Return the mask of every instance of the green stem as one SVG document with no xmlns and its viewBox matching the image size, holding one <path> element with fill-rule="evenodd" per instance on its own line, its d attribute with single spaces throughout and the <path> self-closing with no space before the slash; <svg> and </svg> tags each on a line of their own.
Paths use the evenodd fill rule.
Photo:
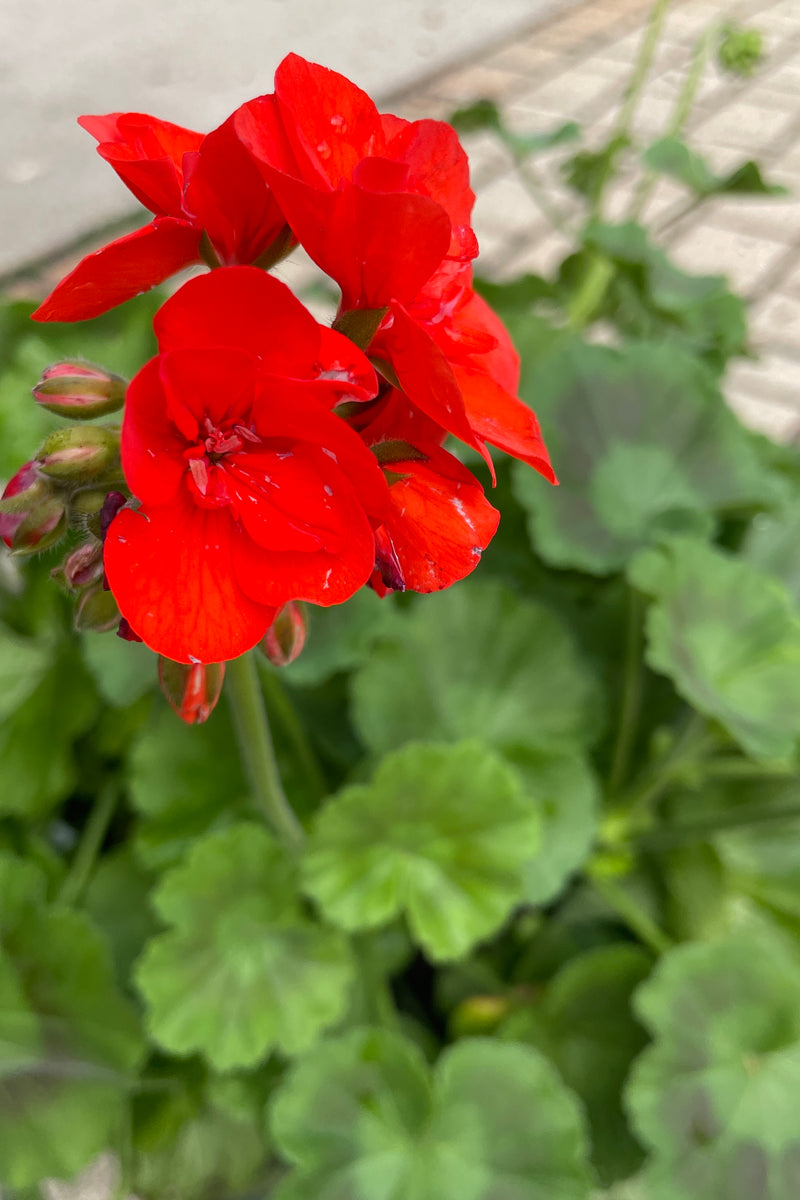
<svg viewBox="0 0 800 1200">
<path fill-rule="evenodd" d="M 574 331 L 580 331 L 590 320 L 603 298 L 615 271 L 614 263 L 596 252 L 592 257 L 579 287 L 572 297 L 568 307 L 568 326 Z"/>
<path fill-rule="evenodd" d="M 665 134 L 669 137 L 681 137 L 693 108 L 706 66 L 712 44 L 718 32 L 718 22 L 708 28 L 698 40 L 695 45 L 691 62 Z M 659 178 L 656 172 L 648 171 L 641 178 L 635 192 L 629 212 L 630 219 L 637 220 L 641 217 L 642 213 Z"/>
<path fill-rule="evenodd" d="M 658 955 L 664 954 L 673 947 L 673 942 L 648 914 L 629 894 L 621 885 L 607 878 L 593 878 L 592 883 L 598 893 L 619 915 L 640 940 Z"/>
<path fill-rule="evenodd" d="M 652 807 L 674 781 L 675 777 L 688 765 L 699 761 L 714 744 L 715 739 L 708 731 L 704 720 L 699 714 L 694 713 L 669 753 L 656 763 L 645 775 L 638 787 L 621 800 L 620 812 L 626 816 L 629 828 L 635 825 L 637 819 L 649 814 Z"/>
<path fill-rule="evenodd" d="M 759 805 L 743 806 L 737 810 L 706 819 L 654 829 L 636 840 L 636 845 L 647 850 L 664 850 L 683 843 L 698 840 L 706 840 L 709 836 L 719 832 L 776 822 L 800 819 L 800 804 L 788 804 L 767 809 Z"/>
<path fill-rule="evenodd" d="M 267 694 L 267 705 L 270 712 L 274 714 L 292 746 L 295 758 L 301 765 L 314 798 L 320 800 L 328 793 L 328 786 L 305 729 L 279 677 L 277 669 L 272 667 L 264 660 L 258 662 L 262 684 Z"/>
<path fill-rule="evenodd" d="M 575 235 L 563 218 L 557 207 L 550 201 L 545 188 L 536 172 L 526 160 L 518 155 L 514 155 L 514 162 L 518 177 L 523 186 L 542 213 L 555 229 L 572 239 Z"/>
<path fill-rule="evenodd" d="M 622 104 L 615 127 L 615 136 L 625 136 L 629 134 L 638 103 L 653 61 L 656 47 L 662 31 L 670 0 L 657 0 L 650 12 L 644 36 L 637 57 L 632 74 L 624 95 Z"/>
<path fill-rule="evenodd" d="M 70 906 L 75 905 L 80 899 L 92 875 L 96 860 L 104 840 L 118 800 L 118 786 L 116 780 L 108 779 L 102 787 L 90 814 L 67 875 L 63 882 L 58 894 L 58 902 Z"/>
<path fill-rule="evenodd" d="M 626 777 L 635 736 L 642 692 L 642 626 L 644 605 L 640 594 L 631 587 L 628 593 L 627 628 L 621 711 L 607 789 L 612 796 L 616 794 Z"/>
<path fill-rule="evenodd" d="M 385 1029 L 396 1029 L 398 1025 L 398 1015 L 386 973 L 377 960 L 371 934 L 366 934 L 354 939 L 352 943 L 361 977 L 364 984 L 369 1008 L 369 1017 L 372 1022 Z"/>
<path fill-rule="evenodd" d="M 278 770 L 269 726 L 260 686 L 254 651 L 228 662 L 226 670 L 227 690 L 243 764 L 254 798 L 274 832 L 289 845 L 296 847 L 303 841 L 304 832 L 285 795 Z"/>
</svg>

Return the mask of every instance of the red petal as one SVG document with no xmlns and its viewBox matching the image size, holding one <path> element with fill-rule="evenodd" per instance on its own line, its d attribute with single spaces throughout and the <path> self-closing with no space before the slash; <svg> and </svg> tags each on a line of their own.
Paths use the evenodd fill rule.
<svg viewBox="0 0 800 1200">
<path fill-rule="evenodd" d="M 275 96 L 271 94 L 261 96 L 242 105 L 232 116 L 237 135 L 253 157 L 259 169 L 265 164 L 290 175 L 301 176 L 302 172 L 288 139 Z"/>
<path fill-rule="evenodd" d="M 315 446 L 348 478 L 356 490 L 364 510 L 377 520 L 382 520 L 388 506 L 388 492 L 384 476 L 374 456 L 359 436 L 341 418 L 330 412 L 314 398 L 316 386 L 280 378 L 264 378 L 253 408 L 253 420 L 256 430 L 265 438 L 282 438 Z"/>
<path fill-rule="evenodd" d="M 159 375 L 160 360 L 154 357 L 139 371 L 128 387 L 121 434 L 121 458 L 126 479 L 131 490 L 137 498 L 148 504 L 159 505 L 167 503 L 174 498 L 186 469 L 186 461 L 182 455 L 187 442 L 179 432 L 168 413 L 165 393 Z"/>
<path fill-rule="evenodd" d="M 427 197 L 406 192 L 371 191 L 347 182 L 336 192 L 323 191 L 265 166 L 265 173 L 294 233 L 314 261 L 339 284 L 342 291 L 342 309 L 383 307 L 393 300 L 411 301 L 447 254 L 450 241 L 450 223 L 443 209 Z"/>
<path fill-rule="evenodd" d="M 361 401 L 370 399 L 378 393 L 378 383 L 375 371 L 367 358 L 346 336 L 321 325 L 320 364 L 319 383 L 326 383 L 325 393 L 329 393 L 332 405 L 344 399 Z M 322 389 L 315 389 L 315 395 L 319 395 Z"/>
<path fill-rule="evenodd" d="M 431 338 L 408 314 L 400 305 L 392 307 L 392 322 L 381 327 L 374 343 L 389 359 L 403 391 L 428 417 L 458 438 L 479 451 L 491 466 L 491 461 L 482 443 L 474 432 L 466 412 L 464 402 L 450 364 Z"/>
<path fill-rule="evenodd" d="M 507 392 L 516 395 L 520 373 L 520 363 L 519 356 L 503 323 L 481 296 L 473 291 L 468 300 L 458 308 L 453 320 L 454 335 L 461 336 L 468 348 L 470 340 L 479 346 L 481 335 L 484 341 L 492 339 L 488 349 L 479 348 L 469 353 L 469 365 L 490 376 Z"/>
<path fill-rule="evenodd" d="M 302 170 L 303 177 L 312 181 L 316 178 L 334 188 L 342 181 L 351 178 L 354 169 L 361 158 L 382 153 L 384 138 L 380 117 L 371 98 L 343 75 L 289 53 L 282 61 L 275 73 L 275 93 L 285 130 Z"/>
<path fill-rule="evenodd" d="M 391 514 L 376 536 L 380 559 L 381 549 L 392 552 L 406 588 L 424 593 L 440 590 L 470 573 L 479 562 L 481 553 L 496 532 L 500 514 L 489 504 L 479 483 L 459 461 L 442 449 L 436 449 L 423 461 L 411 460 L 391 464 L 391 470 L 408 477 L 393 484 L 390 490 Z M 385 584 L 393 586 L 390 579 L 384 578 Z"/>
<path fill-rule="evenodd" d="M 274 617 L 274 608 L 245 594 L 237 584 L 232 565 L 233 549 L 240 542 L 249 542 L 245 535 L 237 532 L 227 510 L 197 508 L 182 488 L 173 503 L 153 509 L 123 510 L 112 523 L 103 549 L 107 579 L 123 616 L 152 650 L 178 662 L 220 662 L 242 655 L 259 641 Z"/>
<path fill-rule="evenodd" d="M 196 163 L 186 187 L 186 204 L 210 239 L 221 261 L 228 264 L 254 262 L 284 230 L 286 222 L 254 161 L 237 136 L 232 117 L 204 139 L 196 158 Z"/>
<path fill-rule="evenodd" d="M 260 357 L 265 371 L 281 375 L 313 377 L 318 370 L 321 334 L 319 325 L 287 286 L 258 268 L 232 265 L 189 280 L 161 307 L 154 320 L 154 327 L 161 351 L 190 347 L 231 347 L 248 351 Z"/>
<path fill-rule="evenodd" d="M 278 607 L 292 599 L 302 599 L 325 606 L 343 602 L 368 580 L 374 565 L 374 540 L 372 530 L 359 499 L 343 474 L 339 473 L 333 486 L 330 514 L 337 522 L 337 530 L 325 534 L 322 548 L 315 553 L 269 551 L 238 538 L 233 547 L 234 565 L 238 581 L 246 594 Z M 320 456 L 316 465 L 320 474 L 326 469 Z"/>
<path fill-rule="evenodd" d="M 322 548 L 326 536 L 337 529 L 330 512 L 330 498 L 325 491 L 326 480 L 317 473 L 316 461 L 305 458 L 301 452 L 244 453 L 233 456 L 227 471 L 238 514 L 248 534 L 262 549 L 312 553 Z"/>
<path fill-rule="evenodd" d="M 171 275 L 200 259 L 198 251 L 200 232 L 186 221 L 164 217 L 143 228 L 110 243 L 98 251 L 87 256 L 57 286 L 32 315 L 36 321 L 74 321 L 92 318 L 158 284 Z"/>
<path fill-rule="evenodd" d="M 183 169 L 183 154 L 198 150 L 204 135 L 145 114 L 135 113 L 113 113 L 106 115 L 87 115 L 79 118 L 78 123 L 99 141 L 98 151 L 111 165 L 137 198 L 156 214 L 180 215 L 182 211 Z"/>
<path fill-rule="evenodd" d="M 421 120 L 406 125 L 398 131 L 387 148 L 386 155 L 405 164 L 409 167 L 409 189 L 430 197 L 440 204 L 447 213 L 454 229 L 469 225 L 475 197 L 469 186 L 469 166 L 467 157 L 453 128 L 443 121 Z"/>
<path fill-rule="evenodd" d="M 225 422 L 249 422 L 254 396 L 257 360 L 251 353 L 234 349 L 201 347 L 169 351 L 159 356 L 159 373 L 166 397 L 171 418 L 189 440 L 196 438 L 207 416 L 216 427 Z"/>
<path fill-rule="evenodd" d="M 488 375 L 460 367 L 454 367 L 454 373 L 462 394 L 468 418 L 472 427 L 479 436 L 509 454 L 529 464 L 551 482 L 557 483 L 535 414 L 524 403 L 507 392 Z"/>
</svg>

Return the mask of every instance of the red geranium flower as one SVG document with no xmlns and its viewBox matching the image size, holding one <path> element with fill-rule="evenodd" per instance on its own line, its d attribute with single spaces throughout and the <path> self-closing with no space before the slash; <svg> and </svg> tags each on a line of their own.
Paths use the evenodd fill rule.
<svg viewBox="0 0 800 1200">
<path fill-rule="evenodd" d="M 515 395 L 518 361 L 503 326 L 472 291 L 469 261 L 478 251 L 469 219 L 474 201 L 466 157 L 451 126 L 439 121 L 410 122 L 379 112 L 368 96 L 341 75 L 289 54 L 276 71 L 275 93 L 247 103 L 233 116 L 238 134 L 259 162 L 299 242 L 341 288 L 340 327 L 355 329 L 354 313 L 375 360 L 422 412 L 442 428 L 486 455 L 486 440 L 527 462 L 553 481 L 554 477 L 535 416 Z"/>
<path fill-rule="evenodd" d="M 98 140 L 98 150 L 138 199 L 155 214 L 153 222 L 85 257 L 59 284 L 32 316 L 39 321 L 74 321 L 93 317 L 153 286 L 182 269 L 205 258 L 216 264 L 255 263 L 266 266 L 282 255 L 290 243 L 284 219 L 265 182 L 236 135 L 231 118 L 206 136 L 141 113 L 115 113 L 104 116 L 82 116 L 78 122 Z"/>
<path fill-rule="evenodd" d="M 370 363 L 342 337 L 321 327 L 283 284 L 254 268 L 234 267 L 189 281 L 157 314 L 155 325 L 161 353 L 141 370 L 129 387 L 120 450 L 127 481 L 142 507 L 123 510 L 113 521 L 105 542 L 105 572 L 123 616 L 152 649 L 179 662 L 219 662 L 242 654 L 262 638 L 278 607 L 296 598 L 327 606 L 345 600 L 369 579 L 376 558 L 373 530 L 387 515 L 388 489 L 378 463 L 360 437 L 329 409 L 342 399 L 361 401 L 374 395 L 377 385 Z"/>
</svg>

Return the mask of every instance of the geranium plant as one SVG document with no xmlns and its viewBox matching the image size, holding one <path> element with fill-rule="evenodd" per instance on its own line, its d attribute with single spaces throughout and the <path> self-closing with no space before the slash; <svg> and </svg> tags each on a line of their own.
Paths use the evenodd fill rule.
<svg viewBox="0 0 800 1200">
<path fill-rule="evenodd" d="M 800 507 L 800 458 L 743 429 L 719 390 L 726 362 L 747 349 L 743 306 L 721 278 L 680 273 L 639 219 L 662 174 L 684 183 L 688 206 L 725 192 L 776 193 L 753 162 L 721 177 L 683 139 L 704 60 L 717 49 L 727 69 L 753 70 L 755 39 L 721 24 L 702 36 L 665 137 L 638 147 L 631 124 L 667 3 L 656 4 L 618 121 L 604 147 L 572 146 L 578 127 L 520 135 L 485 101 L 440 122 L 383 115 L 352 82 L 290 54 L 277 70 L 274 92 L 250 101 L 207 136 L 137 113 L 80 119 L 153 220 L 82 260 L 36 309 L 13 302 L 2 309 L 0 532 L 10 548 L 0 585 L 0 1186 L 13 1197 L 34 1195 L 45 1176 L 72 1178 L 103 1150 L 113 1152 L 121 1193 L 175 1200 L 273 1196 L 287 1200 L 612 1200 L 714 1200 L 796 1196 L 800 949 L 800 617 L 795 549 Z M 571 253 L 553 277 L 477 283 L 465 136 L 493 128 L 536 193 L 535 151 L 563 144 L 565 185 L 585 201 Z M 339 291 L 327 325 L 281 279 L 281 262 L 300 245 Z M 626 157 L 642 169 L 628 221 L 605 220 L 607 186 Z M 166 295 L 152 289 L 190 265 L 202 271 Z"/>
</svg>

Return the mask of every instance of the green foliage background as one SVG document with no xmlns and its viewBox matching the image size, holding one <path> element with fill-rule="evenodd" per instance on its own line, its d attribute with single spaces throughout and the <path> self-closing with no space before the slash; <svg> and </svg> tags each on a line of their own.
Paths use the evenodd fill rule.
<svg viewBox="0 0 800 1200">
<path fill-rule="evenodd" d="M 800 1193 L 800 584 L 800 452 L 748 433 L 724 405 L 724 367 L 747 347 L 744 308 L 722 279 L 680 273 L 634 213 L 617 225 L 603 220 L 603 191 L 623 156 L 639 158 L 645 192 L 663 175 L 684 185 L 690 205 L 712 196 L 777 192 L 752 162 L 721 177 L 682 141 L 696 62 L 666 135 L 648 148 L 630 143 L 630 95 L 605 147 L 582 146 L 578 126 L 512 135 L 488 101 L 454 116 L 461 131 L 492 129 L 527 173 L 537 151 L 563 147 L 566 182 L 587 200 L 574 249 L 554 276 L 481 286 L 510 326 L 522 356 L 522 397 L 538 411 L 562 484 L 553 490 L 525 467 L 497 459 L 500 530 L 474 577 L 439 595 L 380 600 L 367 591 L 339 609 L 311 611 L 308 647 L 290 668 L 258 667 L 287 792 L 308 833 L 302 850 L 287 849 L 265 826 L 240 761 L 226 697 L 204 727 L 183 727 L 157 690 L 154 658 L 144 647 L 72 630 L 70 607 L 48 576 L 59 555 L 0 563 L 0 1177 L 3 1195 L 28 1200 L 45 1176 L 72 1177 L 105 1147 L 118 1155 L 121 1186 L 153 1200 L 599 1200 L 795 1200 Z M 129 375 L 152 353 L 151 319 L 160 298 L 149 295 L 83 327 L 34 327 L 20 302 L 0 308 L 0 475 L 11 476 L 52 424 L 25 398 L 43 365 L 76 352 Z M 753 68 L 753 42 L 726 29 L 721 46 L 730 69 Z"/>
</svg>

